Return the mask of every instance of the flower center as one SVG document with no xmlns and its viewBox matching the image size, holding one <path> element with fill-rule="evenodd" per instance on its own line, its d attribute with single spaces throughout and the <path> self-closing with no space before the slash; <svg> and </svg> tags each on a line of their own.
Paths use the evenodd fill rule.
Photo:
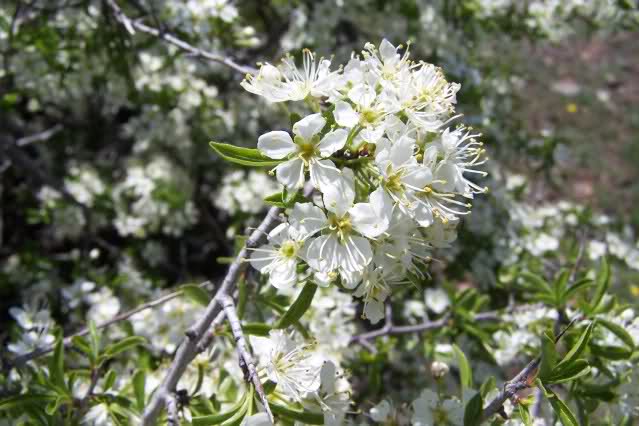
<svg viewBox="0 0 639 426">
<path fill-rule="evenodd" d="M 338 217 L 335 215 L 330 215 L 328 220 L 330 229 L 337 234 L 340 243 L 344 242 L 346 238 L 352 231 L 352 225 L 350 220 L 350 216 L 347 214 L 342 217 Z"/>
<path fill-rule="evenodd" d="M 299 147 L 299 155 L 307 164 L 310 160 L 310 159 L 318 155 L 317 146 L 320 140 L 319 135 L 314 135 L 310 141 L 305 140 L 300 136 L 295 136 L 295 142 Z"/>
<path fill-rule="evenodd" d="M 293 258 L 296 256 L 297 252 L 297 244 L 293 241 L 288 241 L 284 242 L 281 246 L 279 251 L 282 256 L 286 258 Z"/>
<path fill-rule="evenodd" d="M 364 126 L 372 124 L 378 119 L 379 115 L 378 113 L 372 110 L 368 109 L 367 109 L 361 112 L 361 114 L 360 123 Z"/>
<path fill-rule="evenodd" d="M 392 172 L 390 165 L 387 169 L 387 177 L 384 182 L 385 187 L 391 192 L 398 193 L 403 192 L 403 188 L 402 177 L 403 174 L 401 170 Z"/>
</svg>

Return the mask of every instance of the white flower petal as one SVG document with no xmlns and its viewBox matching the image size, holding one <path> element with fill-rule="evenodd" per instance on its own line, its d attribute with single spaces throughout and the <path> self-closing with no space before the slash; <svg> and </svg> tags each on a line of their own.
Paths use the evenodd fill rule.
<svg viewBox="0 0 639 426">
<path fill-rule="evenodd" d="M 289 189 L 294 189 L 301 188 L 304 183 L 304 164 L 302 160 L 297 158 L 280 164 L 275 168 L 277 180 Z"/>
<path fill-rule="evenodd" d="M 270 158 L 277 159 L 281 159 L 287 157 L 288 155 L 297 151 L 297 146 L 293 141 L 290 135 L 284 131 L 272 131 L 259 136 L 257 146 L 259 151 Z"/>
<path fill-rule="evenodd" d="M 348 93 L 348 97 L 356 104 L 365 109 L 370 107 L 373 103 L 375 99 L 376 95 L 374 88 L 369 85 L 365 84 L 359 84 L 351 89 Z"/>
<path fill-rule="evenodd" d="M 319 133 L 322 129 L 326 123 L 326 121 L 321 114 L 317 113 L 305 117 L 293 125 L 293 133 L 302 137 L 305 141 L 310 141 L 314 135 Z"/>
<path fill-rule="evenodd" d="M 344 147 L 348 136 L 348 132 L 343 129 L 338 129 L 328 133 L 323 137 L 318 146 L 320 153 L 323 157 L 327 157 Z"/>
<path fill-rule="evenodd" d="M 373 206 L 369 203 L 356 203 L 349 211 L 351 218 L 351 222 L 355 230 L 356 230 L 363 235 L 370 238 L 374 238 L 380 235 L 387 230 L 389 222 L 378 216 Z"/>
<path fill-rule="evenodd" d="M 312 162 L 309 167 L 311 181 L 314 187 L 319 189 L 322 192 L 330 191 L 330 188 L 336 184 L 342 178 L 342 174 L 335 166 L 331 160 L 321 160 Z"/>
<path fill-rule="evenodd" d="M 366 304 L 364 308 L 364 314 L 371 324 L 375 324 L 385 317 L 384 308 L 384 303 L 374 299 L 370 299 Z"/>
<path fill-rule="evenodd" d="M 351 128 L 358 124 L 359 120 L 359 115 L 347 102 L 341 101 L 335 102 L 335 108 L 333 113 L 335 120 L 339 125 L 344 127 Z"/>
<path fill-rule="evenodd" d="M 396 48 L 386 39 L 383 39 L 380 45 L 379 50 L 381 57 L 384 62 L 392 62 L 396 60 L 398 55 L 396 52 Z"/>
<path fill-rule="evenodd" d="M 297 281 L 297 270 L 296 272 L 297 262 L 293 259 L 288 259 L 282 262 L 281 262 L 270 272 L 269 279 L 269 283 L 278 289 L 287 289 L 292 287 Z"/>
<path fill-rule="evenodd" d="M 322 188 L 325 190 L 323 198 L 325 208 L 340 217 L 344 215 L 352 206 L 355 195 L 353 180 L 349 178 L 349 173 L 350 169 L 344 169 L 341 177 L 330 186 L 326 188 Z"/>
<path fill-rule="evenodd" d="M 291 224 L 300 234 L 299 238 L 303 239 L 314 234 L 323 228 L 327 226 L 327 219 L 322 209 L 310 203 L 297 203 L 294 206 L 289 218 Z"/>
<path fill-rule="evenodd" d="M 271 244 L 261 246 L 258 250 L 253 251 L 249 260 L 252 266 L 259 271 L 266 270 L 263 272 L 267 273 L 272 263 L 276 260 L 277 254 L 277 249 Z"/>
</svg>

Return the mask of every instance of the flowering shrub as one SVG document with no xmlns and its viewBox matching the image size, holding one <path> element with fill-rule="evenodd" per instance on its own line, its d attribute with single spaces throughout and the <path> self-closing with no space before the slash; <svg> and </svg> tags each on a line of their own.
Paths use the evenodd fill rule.
<svg viewBox="0 0 639 426">
<path fill-rule="evenodd" d="M 526 100 L 526 70 L 511 53 L 522 46 L 594 32 L 599 35 L 637 26 L 637 5 L 628 1 L 428 1 L 326 0 L 311 2 L 58 0 L 0 5 L 0 109 L 0 285 L 3 301 L 0 389 L 0 424 L 242 424 L 534 425 L 633 424 L 639 419 L 636 364 L 639 327 L 636 305 L 639 250 L 635 229 L 621 217 L 547 193 L 539 203 L 538 186 L 550 187 L 553 173 L 574 165 L 570 146 L 550 129 L 535 134 L 515 117 Z M 516 166 L 531 164 L 537 173 L 526 178 Z"/>
</svg>

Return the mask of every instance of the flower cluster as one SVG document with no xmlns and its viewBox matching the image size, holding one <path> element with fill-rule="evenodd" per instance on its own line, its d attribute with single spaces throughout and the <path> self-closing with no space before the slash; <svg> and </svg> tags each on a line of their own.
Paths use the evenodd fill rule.
<svg viewBox="0 0 639 426">
<path fill-rule="evenodd" d="M 311 202 L 296 202 L 288 213 L 288 223 L 281 224 L 269 234 L 269 243 L 255 250 L 251 258 L 252 265 L 270 278 L 269 282 L 279 289 L 287 288 L 311 276 L 317 284 L 325 286 L 338 280 L 364 302 L 364 315 L 373 323 L 384 317 L 384 300 L 391 294 L 393 285 L 408 282 L 410 276 L 424 277 L 432 248 L 446 246 L 460 217 L 469 213 L 473 196 L 487 191 L 469 177 L 485 175 L 476 168 L 485 162 L 482 144 L 470 129 L 446 127 L 453 117 L 458 84 L 448 82 L 440 69 L 431 64 L 411 61 L 408 53 L 384 40 L 378 48 L 368 43 L 360 56 L 354 55 L 345 67 L 331 71 L 331 62 L 305 50 L 302 69 L 297 68 L 292 58 L 285 58 L 279 67 L 264 63 L 257 76 L 248 76 L 242 84 L 244 88 L 273 102 L 304 101 L 317 111 L 297 121 L 293 126 L 292 135 L 284 131 L 271 131 L 259 137 L 258 148 L 264 156 L 281 161 L 274 170 L 278 181 L 290 192 L 301 190 L 307 180 L 322 195 Z M 297 276 L 300 263 L 310 268 L 305 275 Z"/>
</svg>

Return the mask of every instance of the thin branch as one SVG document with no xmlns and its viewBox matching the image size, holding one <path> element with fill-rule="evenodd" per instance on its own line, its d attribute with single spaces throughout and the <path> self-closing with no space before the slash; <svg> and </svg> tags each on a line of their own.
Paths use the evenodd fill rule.
<svg viewBox="0 0 639 426">
<path fill-rule="evenodd" d="M 495 398 L 488 405 L 483 411 L 482 417 L 482 421 L 486 421 L 495 414 L 501 411 L 504 403 L 518 392 L 524 389 L 531 387 L 537 374 L 541 361 L 541 357 L 537 357 L 527 365 L 511 380 L 505 384 L 503 388 Z"/>
<path fill-rule="evenodd" d="M 482 416 L 482 421 L 486 421 L 493 415 L 501 412 L 504 402 L 512 397 L 518 392 L 524 389 L 532 387 L 542 361 L 542 357 L 538 356 L 524 367 L 514 378 L 507 382 L 499 393 L 488 405 L 483 411 Z M 577 316 L 571 320 L 569 324 L 555 337 L 554 342 L 556 345 L 563 336 L 582 316 Z"/>
<path fill-rule="evenodd" d="M 167 395 L 166 399 L 167 419 L 167 426 L 179 426 L 180 424 L 178 416 L 177 397 L 172 393 Z"/>
<path fill-rule="evenodd" d="M 20 147 L 26 146 L 33 143 L 38 142 L 42 142 L 47 140 L 51 138 L 61 131 L 63 128 L 62 124 L 56 124 L 51 128 L 36 134 L 20 138 L 16 141 L 16 145 Z"/>
<path fill-rule="evenodd" d="M 274 418 L 267 399 L 253 360 L 246 343 L 239 318 L 238 318 L 233 299 L 227 295 L 223 295 L 220 299 L 224 311 L 229 323 L 236 342 L 236 346 L 241 365 L 245 371 L 246 380 L 250 380 L 259 396 L 272 424 L 274 424 Z"/>
<path fill-rule="evenodd" d="M 197 356 L 198 344 L 216 318 L 222 310 L 221 303 L 221 298 L 228 295 L 229 291 L 234 287 L 240 274 L 246 266 L 245 260 L 248 256 L 249 249 L 257 246 L 265 235 L 277 223 L 281 209 L 272 207 L 258 228 L 251 233 L 244 247 L 230 266 L 226 275 L 215 296 L 210 302 L 201 318 L 185 332 L 186 336 L 178 350 L 170 368 L 161 384 L 154 394 L 146 408 L 142 419 L 143 425 L 155 425 L 167 394 L 175 391 L 178 382 L 189 364 Z"/>
<path fill-rule="evenodd" d="M 255 68 L 239 64 L 230 58 L 198 48 L 177 37 L 162 30 L 147 25 L 137 20 L 133 20 L 126 15 L 114 0 L 106 0 L 106 2 L 113 12 L 115 17 L 126 29 L 133 36 L 137 30 L 161 39 L 168 43 L 176 46 L 187 53 L 191 56 L 204 59 L 224 65 L 234 70 L 243 74 L 254 74 L 258 72 Z"/>
<path fill-rule="evenodd" d="M 96 326 L 97 329 L 102 329 L 117 323 L 128 319 L 132 316 L 142 311 L 156 307 L 165 303 L 181 295 L 183 290 L 178 290 L 152 301 L 143 304 L 127 312 L 117 315 L 111 319 L 97 325 Z M 53 351 L 54 347 L 49 345 L 49 347 L 41 348 L 15 358 L 7 362 L 7 368 L 19 368 L 29 361 L 45 355 Z M 63 344 L 66 348 L 71 345 L 74 337 L 89 335 L 90 331 L 88 327 L 64 338 Z M 210 280 L 197 285 L 201 288 L 211 284 Z"/>
<path fill-rule="evenodd" d="M 427 320 L 419 324 L 413 325 L 398 326 L 393 324 L 387 315 L 385 326 L 379 329 L 357 335 L 351 337 L 350 343 L 358 343 L 368 347 L 365 343 L 368 340 L 387 335 L 417 334 L 442 328 L 449 324 L 451 318 L 450 314 L 446 314 L 440 319 L 432 321 Z M 481 313 L 475 315 L 474 321 L 499 321 L 499 313 L 490 311 Z"/>
</svg>

